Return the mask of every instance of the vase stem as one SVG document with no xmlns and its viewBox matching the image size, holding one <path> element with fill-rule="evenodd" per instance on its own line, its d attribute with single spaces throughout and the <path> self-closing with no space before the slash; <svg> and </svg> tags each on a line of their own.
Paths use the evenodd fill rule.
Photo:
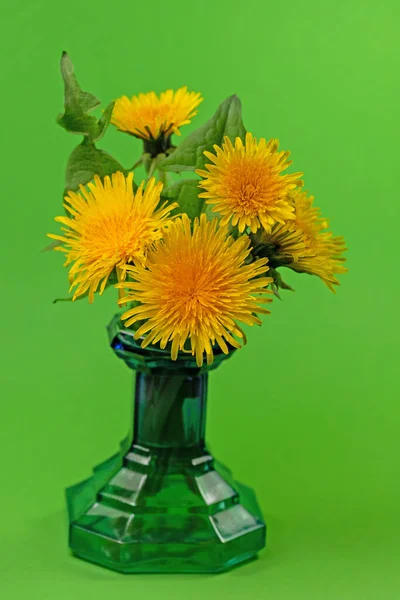
<svg viewBox="0 0 400 600">
<path fill-rule="evenodd" d="M 208 373 L 190 376 L 184 373 L 169 374 L 137 373 L 136 378 L 136 386 L 134 416 L 134 443 L 150 447 L 167 448 L 204 446 L 206 410 L 207 384 Z"/>
</svg>

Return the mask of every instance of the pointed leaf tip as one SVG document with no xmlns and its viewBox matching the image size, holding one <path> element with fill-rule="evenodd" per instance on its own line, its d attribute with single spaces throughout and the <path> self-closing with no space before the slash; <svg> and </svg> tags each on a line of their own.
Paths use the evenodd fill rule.
<svg viewBox="0 0 400 600">
<path fill-rule="evenodd" d="M 98 123 L 96 118 L 88 114 L 101 103 L 94 95 L 82 90 L 76 78 L 74 70 L 74 66 L 68 54 L 64 50 L 61 60 L 61 71 L 64 82 L 64 113 L 57 118 L 57 123 L 69 132 L 76 134 L 80 134 L 94 141 L 101 138 L 107 129 L 111 116 L 112 108 L 110 104 L 105 110 L 103 116 Z"/>
</svg>

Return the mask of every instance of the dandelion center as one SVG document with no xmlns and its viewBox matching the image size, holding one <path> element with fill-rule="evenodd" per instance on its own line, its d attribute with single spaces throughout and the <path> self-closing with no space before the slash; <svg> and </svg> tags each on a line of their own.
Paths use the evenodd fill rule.
<svg viewBox="0 0 400 600">
<path fill-rule="evenodd" d="M 266 168 L 263 160 L 257 159 L 240 158 L 236 161 L 233 161 L 230 167 L 222 178 L 221 185 L 225 186 L 227 191 L 227 197 L 232 198 L 232 207 L 243 210 L 246 215 L 250 215 L 260 210 L 265 210 L 267 206 L 274 202 L 276 195 L 276 187 L 270 168 Z"/>
</svg>

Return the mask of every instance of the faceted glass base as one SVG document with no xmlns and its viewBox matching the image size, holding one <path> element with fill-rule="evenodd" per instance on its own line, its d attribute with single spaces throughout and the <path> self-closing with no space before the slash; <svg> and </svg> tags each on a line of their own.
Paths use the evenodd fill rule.
<svg viewBox="0 0 400 600">
<path fill-rule="evenodd" d="M 230 472 L 215 461 L 205 448 L 148 448 L 124 440 L 120 453 L 96 468 L 91 478 L 67 490 L 70 530 L 70 547 L 77 556 L 124 573 L 167 572 L 209 573 L 224 571 L 255 556 L 265 545 L 266 529 L 253 490 L 233 481 Z"/>
</svg>

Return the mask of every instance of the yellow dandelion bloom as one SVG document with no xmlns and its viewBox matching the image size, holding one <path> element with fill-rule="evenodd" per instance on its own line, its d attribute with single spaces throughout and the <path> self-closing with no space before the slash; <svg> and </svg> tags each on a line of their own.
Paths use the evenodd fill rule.
<svg viewBox="0 0 400 600">
<path fill-rule="evenodd" d="M 156 183 L 153 177 L 144 190 L 144 182 L 133 192 L 133 172 L 126 177 L 120 171 L 109 177 L 105 177 L 104 182 L 96 175 L 93 183 L 88 183 L 88 191 L 84 186 L 80 186 L 80 194 L 70 191 L 66 197 L 64 206 L 70 216 L 59 216 L 54 219 L 62 224 L 62 235 L 48 234 L 50 238 L 58 240 L 64 243 L 54 249 L 66 253 L 67 259 L 64 266 L 72 265 L 69 272 L 70 292 L 75 288 L 73 300 L 88 292 L 89 302 L 93 302 L 95 292 L 102 294 L 112 272 L 116 269 L 118 280 L 123 280 L 125 271 L 121 268 L 128 263 L 143 263 L 147 249 L 162 236 L 162 229 L 169 224 L 168 216 L 170 211 L 178 205 L 165 203 L 157 209 L 159 203 L 162 183 Z"/>
<path fill-rule="evenodd" d="M 268 277 L 261 277 L 268 271 L 267 258 L 259 259 L 249 264 L 244 264 L 250 253 L 250 239 L 245 235 L 236 240 L 228 234 L 228 227 L 218 227 L 218 220 L 209 221 L 204 214 L 195 219 L 192 232 L 189 218 L 185 215 L 175 220 L 164 236 L 163 240 L 157 242 L 148 254 L 146 266 L 137 264 L 128 268 L 132 280 L 116 286 L 128 290 L 127 296 L 119 300 L 121 304 L 133 301 L 141 303 L 123 314 L 127 327 L 138 321 L 145 321 L 135 333 L 136 340 L 144 336 L 142 347 L 159 342 L 162 349 L 171 341 L 171 358 L 176 361 L 179 350 L 187 351 L 196 356 L 197 365 L 202 366 L 205 352 L 208 365 L 213 361 L 213 346 L 216 342 L 224 353 L 228 353 L 228 344 L 238 349 L 246 339 L 237 321 L 250 325 L 262 323 L 255 313 L 269 313 L 261 305 L 272 300 L 264 295 L 272 292 L 264 288 L 273 280 Z"/>
<path fill-rule="evenodd" d="M 131 98 L 124 96 L 116 100 L 112 115 L 111 122 L 121 131 L 127 132 L 145 140 L 156 140 L 162 137 L 167 138 L 174 133 L 180 135 L 179 127 L 189 123 L 197 113 L 196 108 L 203 100 L 200 93 L 188 92 L 185 86 L 176 91 L 170 90 L 161 93 L 159 97 L 153 91 L 145 94 L 140 94 Z"/>
<path fill-rule="evenodd" d="M 278 141 L 274 139 L 267 141 L 262 137 L 258 143 L 251 133 L 246 133 L 245 144 L 237 137 L 234 146 L 226 136 L 222 148 L 214 144 L 215 154 L 205 151 L 205 155 L 213 164 L 204 165 L 207 170 L 197 170 L 196 173 L 202 177 L 199 187 L 207 190 L 198 196 L 205 198 L 207 204 L 213 205 L 213 210 L 222 216 L 221 225 L 231 222 L 234 227 L 238 224 L 239 232 L 243 232 L 247 226 L 254 234 L 261 226 L 268 232 L 276 222 L 283 223 L 289 219 L 293 219 L 293 207 L 287 199 L 288 193 L 302 183 L 301 179 L 302 173 L 298 173 L 282 175 L 282 171 L 288 168 L 292 162 L 287 159 L 290 153 L 286 151 L 278 151 Z"/>
<path fill-rule="evenodd" d="M 342 265 L 345 259 L 342 255 L 346 249 L 344 237 L 334 237 L 331 232 L 327 231 L 328 221 L 320 216 L 320 209 L 313 206 L 313 196 L 308 197 L 306 192 L 297 190 L 289 195 L 295 210 L 295 219 L 283 225 L 279 224 L 275 225 L 270 233 L 263 232 L 260 242 L 271 245 L 271 261 L 275 264 L 288 267 L 298 272 L 314 274 L 320 277 L 331 291 L 335 291 L 333 286 L 340 284 L 335 275 L 347 272 L 347 269 Z"/>
</svg>

